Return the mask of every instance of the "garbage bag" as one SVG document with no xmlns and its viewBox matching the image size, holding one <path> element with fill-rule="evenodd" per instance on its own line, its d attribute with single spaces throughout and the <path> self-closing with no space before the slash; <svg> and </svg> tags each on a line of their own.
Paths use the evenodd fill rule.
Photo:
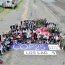
<svg viewBox="0 0 65 65">
<path fill-rule="evenodd" d="M 3 64 L 3 60 L 0 59 L 0 64 Z"/>
</svg>

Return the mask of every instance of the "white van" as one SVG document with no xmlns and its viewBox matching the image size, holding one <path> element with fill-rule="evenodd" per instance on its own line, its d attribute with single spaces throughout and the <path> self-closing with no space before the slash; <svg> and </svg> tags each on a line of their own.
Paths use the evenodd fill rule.
<svg viewBox="0 0 65 65">
<path fill-rule="evenodd" d="M 0 0 L 0 6 L 2 6 L 3 2 L 3 0 Z"/>
<path fill-rule="evenodd" d="M 2 5 L 4 8 L 7 7 L 15 8 L 17 5 L 17 0 L 5 0 Z"/>
</svg>

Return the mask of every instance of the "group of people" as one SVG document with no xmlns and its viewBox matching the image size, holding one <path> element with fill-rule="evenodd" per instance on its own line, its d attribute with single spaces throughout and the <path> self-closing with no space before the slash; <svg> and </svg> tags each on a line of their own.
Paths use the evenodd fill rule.
<svg viewBox="0 0 65 65">
<path fill-rule="evenodd" d="M 45 19 L 43 20 L 42 21 L 42 26 L 40 23 L 41 27 L 39 28 L 37 27 L 38 23 L 37 25 L 38 22 L 33 20 L 28 20 L 22 21 L 21 20 L 20 25 L 16 24 L 11 25 L 10 27 L 10 31 L 6 34 L 1 35 L 0 46 L 0 53 L 3 54 L 5 52 L 10 50 L 11 49 L 11 45 L 20 43 L 23 44 L 59 44 L 63 41 L 62 40 L 59 29 L 57 28 L 56 24 L 47 22 L 47 20 Z M 40 21 L 41 23 L 41 20 L 37 20 Z"/>
</svg>

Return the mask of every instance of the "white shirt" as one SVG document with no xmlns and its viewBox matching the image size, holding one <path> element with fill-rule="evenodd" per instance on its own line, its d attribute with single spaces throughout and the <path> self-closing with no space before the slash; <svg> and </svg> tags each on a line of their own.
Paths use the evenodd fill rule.
<svg viewBox="0 0 65 65">
<path fill-rule="evenodd" d="M 1 44 L 0 49 L 2 52 L 3 47 Z"/>
</svg>

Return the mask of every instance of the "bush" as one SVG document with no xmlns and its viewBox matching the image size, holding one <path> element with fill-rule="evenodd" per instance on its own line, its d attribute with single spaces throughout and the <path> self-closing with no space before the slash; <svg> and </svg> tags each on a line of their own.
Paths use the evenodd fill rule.
<svg viewBox="0 0 65 65">
<path fill-rule="evenodd" d="M 46 19 L 39 19 L 41 20 L 36 20 L 36 23 L 37 27 L 45 27 L 46 21 Z"/>
</svg>

